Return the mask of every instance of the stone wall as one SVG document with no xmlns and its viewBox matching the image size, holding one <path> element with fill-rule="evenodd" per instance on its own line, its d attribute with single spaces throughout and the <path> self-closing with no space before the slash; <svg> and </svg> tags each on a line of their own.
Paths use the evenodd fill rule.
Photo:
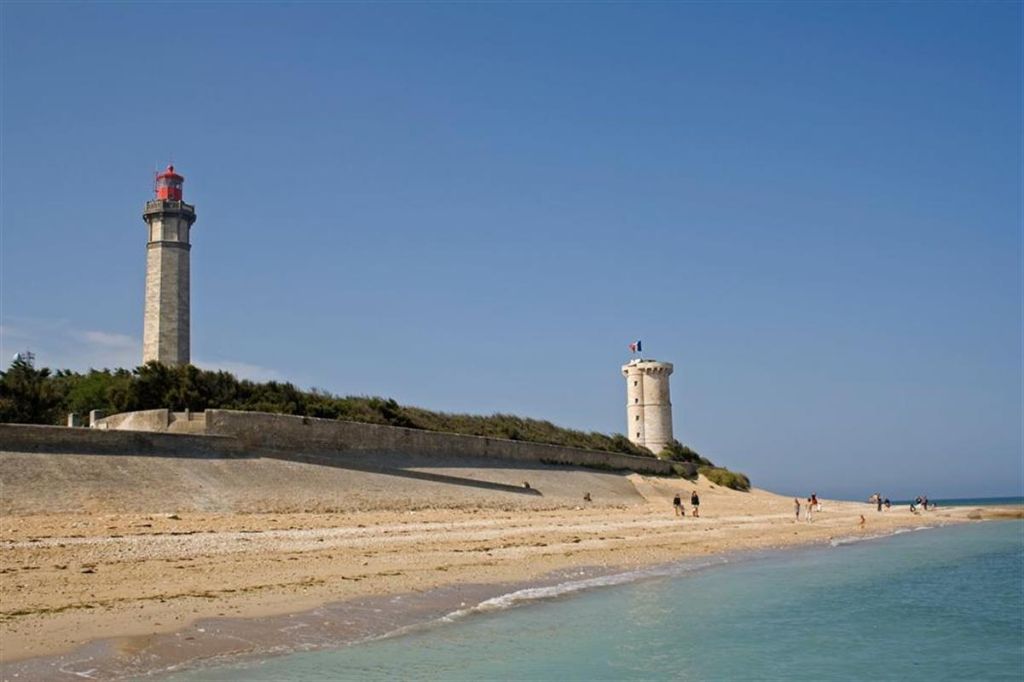
<svg viewBox="0 0 1024 682">
<path fill-rule="evenodd" d="M 167 430 L 173 433 L 187 433 L 200 435 L 206 433 L 205 412 L 173 412 L 170 416 L 170 421 Z"/>
<path fill-rule="evenodd" d="M 94 428 L 108 430 L 184 433 L 199 435 L 205 434 L 205 413 L 171 412 L 167 409 L 148 410 L 116 414 L 98 420 Z"/>
<path fill-rule="evenodd" d="M 111 416 L 103 420 L 109 427 L 91 429 L 28 425 L 0 424 L 0 451 L 152 455 L 190 457 L 217 457 L 266 456 L 297 461 L 324 460 L 316 454 L 358 456 L 370 453 L 383 455 L 372 459 L 377 465 L 388 465 L 400 455 L 420 456 L 424 461 L 451 462 L 461 459 L 485 459 L 574 466 L 665 475 L 673 474 L 671 463 L 646 457 L 509 440 L 306 417 L 223 410 L 207 410 L 202 420 L 196 413 L 191 422 L 184 420 L 184 415 L 162 409 Z M 175 424 L 200 428 L 205 424 L 205 435 L 173 432 Z"/>
<path fill-rule="evenodd" d="M 104 430 L 115 430 L 161 432 L 166 431 L 171 420 L 171 412 L 167 409 L 149 410 L 121 413 L 99 419 L 93 428 Z"/>
<path fill-rule="evenodd" d="M 244 447 L 279 451 L 324 452 L 356 451 L 423 455 L 476 457 L 592 467 L 668 475 L 672 474 L 671 463 L 652 458 L 518 441 L 307 417 L 224 410 L 206 410 L 207 434 L 236 437 Z"/>
<path fill-rule="evenodd" d="M 151 455 L 185 457 L 241 457 L 249 455 L 237 439 L 223 437 L 120 430 L 110 430 L 15 424 L 0 424 L 0 451 L 13 452 L 26 452 Z"/>
</svg>

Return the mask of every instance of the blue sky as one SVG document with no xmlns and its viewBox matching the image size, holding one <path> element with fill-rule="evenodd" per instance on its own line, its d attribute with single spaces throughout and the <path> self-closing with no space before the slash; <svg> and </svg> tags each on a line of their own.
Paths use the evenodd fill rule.
<svg viewBox="0 0 1024 682">
<path fill-rule="evenodd" d="M 676 435 L 714 460 L 749 473 L 757 484 L 788 493 L 853 496 L 1021 494 L 1021 5 L 1017 3 L 488 4 L 8 3 L 2 4 L 2 354 L 30 347 L 44 366 L 134 366 L 140 359 L 145 232 L 141 216 L 155 167 L 174 160 L 199 217 L 193 232 L 193 360 L 204 366 L 450 411 L 515 413 L 608 433 L 623 430 L 625 393 L 619 370 L 633 338 L 642 338 L 648 356 L 676 363 L 672 386 Z"/>
</svg>

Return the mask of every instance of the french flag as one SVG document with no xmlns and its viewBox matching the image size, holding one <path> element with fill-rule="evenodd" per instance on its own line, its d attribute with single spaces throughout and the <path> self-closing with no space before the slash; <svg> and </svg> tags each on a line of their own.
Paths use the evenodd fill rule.
<svg viewBox="0 0 1024 682">
<path fill-rule="evenodd" d="M 629 346 L 631 352 L 637 353 L 642 352 L 642 343 L 639 339 L 634 342 L 630 343 Z"/>
</svg>

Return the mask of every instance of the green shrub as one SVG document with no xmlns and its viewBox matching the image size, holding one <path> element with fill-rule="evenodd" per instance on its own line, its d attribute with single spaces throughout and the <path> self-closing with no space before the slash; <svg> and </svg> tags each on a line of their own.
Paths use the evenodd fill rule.
<svg viewBox="0 0 1024 682">
<path fill-rule="evenodd" d="M 703 466 L 699 468 L 699 473 L 704 475 L 710 481 L 721 486 L 740 491 L 749 491 L 750 487 L 750 483 L 749 478 L 745 475 L 737 472 L 733 472 L 725 468 L 710 466 Z"/>
<path fill-rule="evenodd" d="M 672 469 L 676 476 L 689 480 L 696 480 L 698 473 L 698 469 L 696 465 L 689 462 L 672 464 Z"/>
<path fill-rule="evenodd" d="M 696 451 L 674 439 L 658 454 L 658 458 L 676 462 L 681 462 L 694 463 L 709 466 L 713 466 L 712 462 L 699 455 Z"/>
</svg>

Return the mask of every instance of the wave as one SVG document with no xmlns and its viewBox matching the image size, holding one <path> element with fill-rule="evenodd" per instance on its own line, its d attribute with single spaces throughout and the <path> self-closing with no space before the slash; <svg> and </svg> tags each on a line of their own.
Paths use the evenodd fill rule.
<svg viewBox="0 0 1024 682">
<path fill-rule="evenodd" d="M 472 615 L 505 610 L 534 602 L 555 599 L 580 592 L 626 584 L 648 579 L 681 576 L 701 569 L 730 563 L 727 557 L 711 557 L 703 560 L 691 560 L 622 572 L 568 580 L 547 586 L 530 587 L 517 590 L 487 599 L 475 605 L 458 609 L 427 622 L 408 625 L 362 641 L 369 641 L 393 638 L 451 623 Z"/>
<path fill-rule="evenodd" d="M 896 528 L 889 532 L 868 535 L 852 536 L 846 536 L 830 539 L 829 543 L 831 547 L 838 547 L 868 541 L 886 538 L 906 533 L 928 530 L 936 528 L 939 526 L 920 526 L 912 528 Z"/>
</svg>

